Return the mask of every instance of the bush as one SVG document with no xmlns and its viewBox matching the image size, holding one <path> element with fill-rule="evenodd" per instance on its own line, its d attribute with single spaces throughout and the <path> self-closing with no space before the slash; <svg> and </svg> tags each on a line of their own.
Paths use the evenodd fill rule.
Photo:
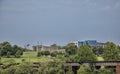
<svg viewBox="0 0 120 74">
<path fill-rule="evenodd" d="M 39 57 L 43 55 L 47 56 L 51 54 L 50 53 L 49 51 L 40 51 L 42 52 L 38 52 L 37 56 Z"/>
<path fill-rule="evenodd" d="M 57 55 L 58 54 L 53 52 L 49 54 L 53 57 L 56 57 Z"/>
</svg>

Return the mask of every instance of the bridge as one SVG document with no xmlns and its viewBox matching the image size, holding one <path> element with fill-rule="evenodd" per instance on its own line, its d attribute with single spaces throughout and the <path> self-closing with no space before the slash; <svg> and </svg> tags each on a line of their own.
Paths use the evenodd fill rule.
<svg viewBox="0 0 120 74">
<path fill-rule="evenodd" d="M 67 65 L 69 69 L 73 69 L 73 67 L 78 67 L 82 65 L 85 65 L 92 64 L 96 66 L 115 66 L 116 68 L 116 74 L 120 74 L 120 61 L 95 61 L 93 62 L 66 62 L 66 67 Z"/>
<path fill-rule="evenodd" d="M 112 66 L 116 67 L 116 74 L 120 74 L 120 61 L 96 61 L 92 62 L 66 62 L 65 66 L 68 67 L 68 70 L 73 70 L 74 72 L 74 74 L 77 74 L 77 70 L 78 70 L 80 66 L 85 65 L 91 64 L 99 68 L 101 67 L 99 66 Z M 40 64 L 40 62 L 34 62 L 33 65 L 34 68 L 39 68 Z"/>
</svg>

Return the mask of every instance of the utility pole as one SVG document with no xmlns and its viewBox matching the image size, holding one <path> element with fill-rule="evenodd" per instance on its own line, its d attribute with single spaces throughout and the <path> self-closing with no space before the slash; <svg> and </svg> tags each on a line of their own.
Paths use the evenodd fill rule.
<svg viewBox="0 0 120 74">
<path fill-rule="evenodd" d="M 37 41 L 37 52 L 39 52 L 39 41 Z"/>
</svg>

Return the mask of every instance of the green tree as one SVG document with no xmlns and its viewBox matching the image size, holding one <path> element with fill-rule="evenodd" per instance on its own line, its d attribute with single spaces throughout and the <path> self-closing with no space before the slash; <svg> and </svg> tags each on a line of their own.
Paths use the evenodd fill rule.
<svg viewBox="0 0 120 74">
<path fill-rule="evenodd" d="M 42 52 L 38 52 L 37 55 L 39 57 L 43 55 L 47 56 L 51 54 L 50 53 L 49 51 L 40 51 Z"/>
<path fill-rule="evenodd" d="M 97 74 L 116 74 L 113 69 L 107 69 L 109 68 L 105 69 L 107 68 L 102 68 L 98 70 Z"/>
<path fill-rule="evenodd" d="M 1 56 L 0 55 L 0 65 L 2 60 Z"/>
<path fill-rule="evenodd" d="M 93 52 L 91 48 L 88 46 L 84 45 L 82 46 L 78 49 L 76 58 L 78 62 L 86 62 L 95 61 L 96 60 L 96 56 Z"/>
<path fill-rule="evenodd" d="M 65 73 L 67 74 L 73 74 L 75 73 L 71 70 L 70 70 Z"/>
<path fill-rule="evenodd" d="M 63 69 L 59 69 L 57 73 L 55 74 L 65 74 L 65 71 Z"/>
<path fill-rule="evenodd" d="M 11 52 L 12 47 L 10 43 L 8 42 L 4 42 L 0 44 L 0 55 L 2 56 L 6 56 L 8 52 Z"/>
<path fill-rule="evenodd" d="M 44 69 L 41 67 L 39 67 L 38 72 L 38 74 L 44 74 Z"/>
<path fill-rule="evenodd" d="M 22 63 L 18 66 L 17 67 L 15 73 L 16 74 L 31 74 L 32 72 L 32 64 L 28 63 Z"/>
<path fill-rule="evenodd" d="M 58 53 L 57 52 L 53 52 L 49 54 L 53 57 L 56 57 Z"/>
<path fill-rule="evenodd" d="M 92 72 L 89 66 L 87 65 L 85 66 L 80 66 L 80 67 L 77 72 L 79 74 L 92 74 Z"/>
<path fill-rule="evenodd" d="M 15 56 L 15 55 L 17 51 L 21 51 L 21 55 L 20 53 L 21 56 L 24 50 L 23 48 L 16 45 L 12 46 L 9 42 L 2 42 L 4 43 L 0 43 L 0 56 L 2 56 L 11 57 L 12 55 L 12 57 Z"/>
<path fill-rule="evenodd" d="M 23 52 L 24 51 L 18 50 L 17 51 L 15 54 L 15 57 L 19 58 Z"/>
<path fill-rule="evenodd" d="M 4 74 L 14 74 L 16 69 L 13 65 L 13 68 L 12 66 L 6 69 L 5 70 L 6 73 Z"/>
<path fill-rule="evenodd" d="M 94 53 L 99 56 L 103 54 L 104 48 L 102 47 L 94 47 L 92 48 Z"/>
<path fill-rule="evenodd" d="M 78 49 L 76 45 L 74 43 L 71 43 L 67 44 L 67 46 L 62 47 L 65 48 L 67 54 L 68 53 L 70 55 L 72 55 L 76 54 L 77 49 Z"/>
<path fill-rule="evenodd" d="M 92 64 L 90 64 L 88 65 L 80 66 L 80 67 L 77 72 L 79 74 L 99 74 L 95 68 L 96 67 Z"/>
<path fill-rule="evenodd" d="M 120 59 L 119 50 L 114 43 L 110 42 L 107 42 L 104 49 L 103 56 L 104 60 L 107 61 L 119 61 Z"/>
<path fill-rule="evenodd" d="M 6 56 L 8 57 L 6 58 L 10 58 L 11 52 L 8 51 Z"/>
</svg>

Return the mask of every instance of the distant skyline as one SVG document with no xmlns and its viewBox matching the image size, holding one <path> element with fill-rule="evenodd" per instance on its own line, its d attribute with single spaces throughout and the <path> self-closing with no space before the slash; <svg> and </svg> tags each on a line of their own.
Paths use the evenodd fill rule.
<svg viewBox="0 0 120 74">
<path fill-rule="evenodd" d="M 41 43 L 45 45 L 50 45 L 54 43 L 61 45 L 67 44 L 68 42 L 78 40 L 96 40 L 100 42 L 104 42 L 111 41 L 117 44 L 120 44 L 120 0 L 0 0 L 0 43 L 4 41 L 8 41 L 12 43 L 13 44 L 15 44 L 23 46 L 27 44 L 33 45 L 37 45 L 38 40 Z"/>
</svg>

